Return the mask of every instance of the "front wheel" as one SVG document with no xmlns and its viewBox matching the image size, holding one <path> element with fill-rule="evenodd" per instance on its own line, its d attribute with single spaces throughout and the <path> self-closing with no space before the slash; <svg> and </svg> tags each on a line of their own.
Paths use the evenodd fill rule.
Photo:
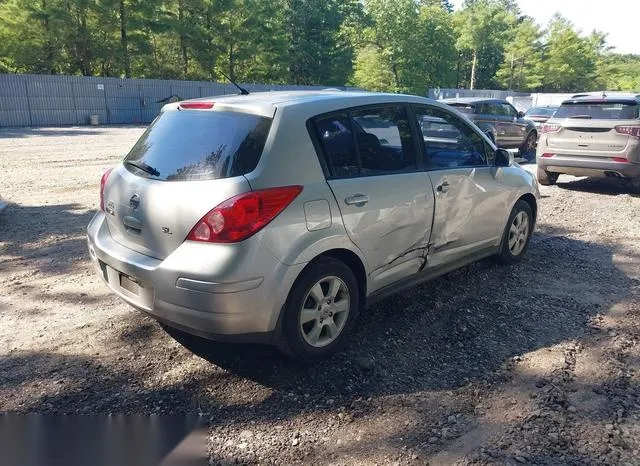
<svg viewBox="0 0 640 466">
<path fill-rule="evenodd" d="M 532 234 L 534 225 L 534 220 L 531 207 L 525 200 L 519 200 L 513 208 L 503 234 L 502 240 L 499 252 L 497 257 L 500 262 L 507 264 L 515 263 L 521 260 L 528 246 L 530 238 Z"/>
<path fill-rule="evenodd" d="M 293 286 L 284 308 L 282 340 L 279 345 L 281 350 L 298 360 L 306 362 L 313 362 L 323 359 L 340 350 L 346 343 L 359 309 L 359 290 L 357 281 L 351 269 L 342 262 L 332 258 L 322 258 L 307 267 Z"/>
<path fill-rule="evenodd" d="M 537 135 L 535 131 L 531 131 L 523 143 L 519 150 L 520 156 L 528 161 L 530 161 L 535 158 L 535 153 L 537 142 Z"/>
</svg>

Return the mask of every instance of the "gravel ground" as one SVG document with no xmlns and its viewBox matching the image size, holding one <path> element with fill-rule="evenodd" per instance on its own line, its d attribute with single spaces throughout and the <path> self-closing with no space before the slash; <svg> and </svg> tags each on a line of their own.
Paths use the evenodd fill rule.
<svg viewBox="0 0 640 466">
<path fill-rule="evenodd" d="M 315 366 L 299 366 L 266 347 L 223 345 L 166 333 L 161 327 L 112 296 L 91 270 L 83 232 L 97 206 L 100 174 L 124 154 L 143 130 L 137 127 L 0 130 L 0 194 L 12 204 L 0 216 L 0 412 L 79 413 L 197 413 L 210 423 L 209 453 L 212 464 L 556 464 L 640 464 L 640 198 L 628 195 L 620 183 L 561 177 L 558 187 L 542 187 L 539 224 L 526 260 L 511 268 L 483 261 L 379 303 L 363 313 L 349 349 Z"/>
</svg>

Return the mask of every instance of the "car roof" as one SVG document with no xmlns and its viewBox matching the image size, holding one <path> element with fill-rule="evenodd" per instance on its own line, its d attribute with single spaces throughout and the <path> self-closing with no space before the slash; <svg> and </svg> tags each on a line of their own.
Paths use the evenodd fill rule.
<svg viewBox="0 0 640 466">
<path fill-rule="evenodd" d="M 458 103 L 463 104 L 486 103 L 509 103 L 504 99 L 489 98 L 475 97 L 469 97 L 467 98 L 452 98 L 444 99 L 441 101 L 448 104 L 452 104 Z"/>
<path fill-rule="evenodd" d="M 182 105 L 189 102 L 213 102 L 217 108 L 226 107 L 241 109 L 266 116 L 272 115 L 276 108 L 311 105 L 326 103 L 327 109 L 342 105 L 344 107 L 382 103 L 403 102 L 428 103 L 442 105 L 434 100 L 413 95 L 368 92 L 360 91 L 343 91 L 332 89 L 327 90 L 299 91 L 280 91 L 256 92 L 245 95 L 236 94 L 232 95 L 223 95 L 204 97 L 168 104 L 163 107 L 163 111 L 173 109 L 177 109 Z"/>
<path fill-rule="evenodd" d="M 631 94 L 618 94 L 616 95 L 582 95 L 563 101 L 562 105 L 570 104 L 589 103 L 610 103 L 635 104 L 640 104 L 640 96 Z"/>
</svg>

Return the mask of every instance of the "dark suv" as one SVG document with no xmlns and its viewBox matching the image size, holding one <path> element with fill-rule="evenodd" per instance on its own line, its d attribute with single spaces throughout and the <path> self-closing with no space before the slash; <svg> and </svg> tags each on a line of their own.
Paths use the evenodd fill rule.
<svg viewBox="0 0 640 466">
<path fill-rule="evenodd" d="M 528 160 L 534 159 L 537 137 L 537 131 L 533 121 L 524 118 L 524 113 L 516 110 L 508 101 L 500 99 L 474 98 L 459 98 L 457 99 L 445 99 L 443 102 L 455 108 L 465 114 L 501 148 L 509 149 L 516 148 L 520 151 L 520 156 Z"/>
</svg>

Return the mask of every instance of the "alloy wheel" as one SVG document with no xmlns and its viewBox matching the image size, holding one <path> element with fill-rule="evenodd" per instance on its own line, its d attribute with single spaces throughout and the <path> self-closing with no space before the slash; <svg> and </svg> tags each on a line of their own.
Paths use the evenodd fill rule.
<svg viewBox="0 0 640 466">
<path fill-rule="evenodd" d="M 336 340 L 341 333 L 347 321 L 350 307 L 350 292 L 344 281 L 335 276 L 328 276 L 317 281 L 308 291 L 303 301 L 299 322 L 301 333 L 306 343 L 314 347 L 324 347 Z"/>
</svg>

